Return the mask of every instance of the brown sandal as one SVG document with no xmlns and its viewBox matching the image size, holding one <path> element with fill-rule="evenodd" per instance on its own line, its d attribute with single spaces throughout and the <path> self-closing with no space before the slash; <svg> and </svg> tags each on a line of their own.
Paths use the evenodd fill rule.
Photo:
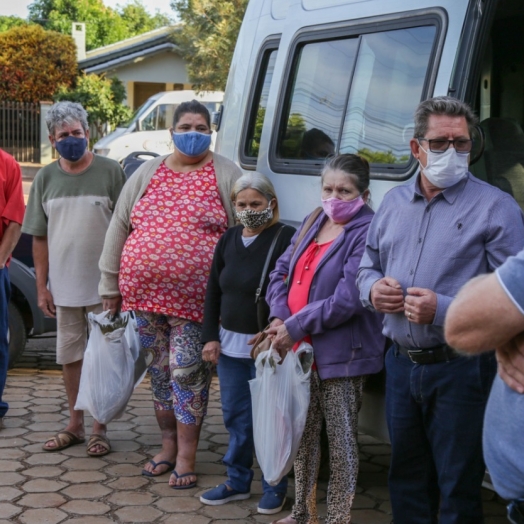
<svg viewBox="0 0 524 524">
<path fill-rule="evenodd" d="M 111 446 L 108 438 L 98 434 L 93 434 L 89 439 L 87 446 L 87 455 L 94 457 L 98 457 L 106 455 L 111 451 Z M 89 450 L 97 444 L 105 449 L 103 451 L 95 452 Z"/>
<path fill-rule="evenodd" d="M 55 436 L 47 440 L 42 447 L 42 450 L 50 452 L 62 450 L 74 445 L 84 443 L 86 439 L 78 436 L 66 430 L 63 430 L 58 432 Z M 55 446 L 51 448 L 46 446 L 49 442 L 54 442 Z"/>
</svg>

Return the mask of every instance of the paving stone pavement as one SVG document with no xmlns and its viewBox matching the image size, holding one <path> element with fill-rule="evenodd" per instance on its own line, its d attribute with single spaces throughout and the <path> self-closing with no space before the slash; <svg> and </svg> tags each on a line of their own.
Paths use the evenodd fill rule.
<svg viewBox="0 0 524 524">
<path fill-rule="evenodd" d="M 153 411 L 149 382 L 145 380 L 135 391 L 122 418 L 110 424 L 108 434 L 114 451 L 105 457 L 91 458 L 86 455 L 85 444 L 52 453 L 42 451 L 42 443 L 56 431 L 63 428 L 68 414 L 61 372 L 57 370 L 26 368 L 10 370 L 4 398 L 10 403 L 10 409 L 4 420 L 4 429 L 0 431 L 0 524 L 53 524 L 73 522 L 80 524 L 133 523 L 200 524 L 268 523 L 287 514 L 291 507 L 294 488 L 290 478 L 289 497 L 284 512 L 275 516 L 257 515 L 256 508 L 261 495 L 260 470 L 256 469 L 251 498 L 221 506 L 204 506 L 198 499 L 202 492 L 224 481 L 225 468 L 221 462 L 229 438 L 222 421 L 218 379 L 213 379 L 208 415 L 204 423 L 197 459 L 198 488 L 178 492 L 167 487 L 168 475 L 146 479 L 140 475 L 144 463 L 156 453 L 161 443 Z M 389 446 L 366 435 L 360 435 L 361 463 L 357 493 L 352 514 L 352 524 L 389 524 L 391 520 L 389 498 L 387 490 L 387 467 L 390 451 Z M 503 503 L 492 493 L 485 490 L 485 504 L 486 524 L 506 524 Z M 321 516 L 325 515 L 326 481 L 318 484 L 319 511 Z M 93 420 L 86 417 L 87 429 Z"/>
</svg>

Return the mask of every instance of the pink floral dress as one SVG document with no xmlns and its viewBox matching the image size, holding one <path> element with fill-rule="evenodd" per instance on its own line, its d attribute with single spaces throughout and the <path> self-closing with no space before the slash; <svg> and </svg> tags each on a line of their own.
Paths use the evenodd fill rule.
<svg viewBox="0 0 524 524">
<path fill-rule="evenodd" d="M 216 180 L 213 160 L 197 170 L 187 173 L 175 173 L 163 163 L 152 178 L 143 197 L 139 200 L 132 211 L 130 219 L 132 230 L 123 248 L 119 278 L 119 285 L 123 300 L 122 309 L 157 313 L 201 323 L 203 318 L 203 306 L 207 282 L 215 246 L 228 224 L 227 215 L 222 204 Z"/>
</svg>

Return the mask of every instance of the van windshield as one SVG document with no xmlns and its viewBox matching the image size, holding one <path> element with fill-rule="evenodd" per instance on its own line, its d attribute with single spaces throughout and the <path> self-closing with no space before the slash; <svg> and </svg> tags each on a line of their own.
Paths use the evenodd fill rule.
<svg viewBox="0 0 524 524">
<path fill-rule="evenodd" d="M 138 109 L 136 109 L 131 117 L 126 123 L 122 124 L 122 127 L 130 127 L 138 121 L 156 101 L 156 98 L 152 99 L 150 98 L 143 103 Z"/>
</svg>

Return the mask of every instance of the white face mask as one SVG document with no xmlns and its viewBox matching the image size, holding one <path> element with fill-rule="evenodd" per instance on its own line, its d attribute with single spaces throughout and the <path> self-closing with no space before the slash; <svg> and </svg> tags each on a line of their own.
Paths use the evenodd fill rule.
<svg viewBox="0 0 524 524">
<path fill-rule="evenodd" d="M 469 154 L 460 154 L 456 152 L 454 148 L 449 147 L 444 153 L 435 153 L 424 149 L 420 146 L 423 151 L 427 153 L 427 163 L 426 167 L 422 166 L 419 159 L 419 163 L 424 174 L 430 183 L 439 188 L 444 189 L 454 185 L 467 176 Z"/>
</svg>

